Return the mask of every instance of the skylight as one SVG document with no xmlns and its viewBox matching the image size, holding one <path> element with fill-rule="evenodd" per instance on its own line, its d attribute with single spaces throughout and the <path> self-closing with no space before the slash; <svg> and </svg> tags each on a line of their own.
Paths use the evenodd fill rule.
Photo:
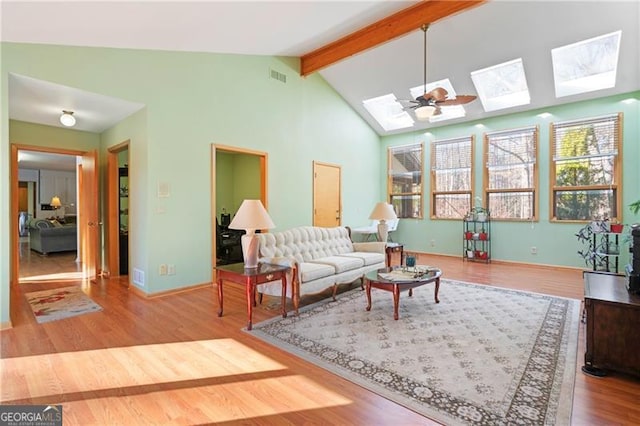
<svg viewBox="0 0 640 426">
<path fill-rule="evenodd" d="M 369 99 L 363 101 L 363 105 L 367 110 L 381 126 L 386 131 L 394 130 L 413 126 L 414 122 L 410 115 L 406 112 L 393 94 L 389 94 L 378 97 Z"/>
<path fill-rule="evenodd" d="M 484 109 L 487 112 L 528 104 L 530 103 L 530 97 L 526 80 L 522 59 L 517 59 L 472 72 L 471 77 Z"/>
<path fill-rule="evenodd" d="M 441 107 L 440 106 L 441 114 L 430 117 L 428 122 L 437 122 L 466 116 L 466 111 L 462 105 L 453 106 Z M 427 93 L 438 87 L 444 88 L 448 93 L 447 98 L 452 99 L 456 97 L 457 95 L 449 79 L 447 78 L 441 80 L 429 83 L 426 86 L 426 91 Z M 423 83 L 422 85 L 411 88 L 410 91 L 412 99 L 422 96 L 425 92 L 425 87 Z"/>
<path fill-rule="evenodd" d="M 551 50 L 555 85 L 556 98 L 566 96 L 614 87 L 616 82 L 617 67 L 621 35 L 621 31 L 607 34 L 554 49 Z"/>
</svg>

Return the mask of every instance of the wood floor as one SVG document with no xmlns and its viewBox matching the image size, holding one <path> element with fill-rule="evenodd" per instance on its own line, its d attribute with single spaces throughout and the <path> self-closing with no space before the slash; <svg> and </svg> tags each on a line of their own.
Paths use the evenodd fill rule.
<svg viewBox="0 0 640 426">
<path fill-rule="evenodd" d="M 33 282 L 18 285 L 11 289 L 13 328 L 1 332 L 1 404 L 63 404 L 65 424 L 99 425 L 126 424 L 275 424 L 403 425 L 434 424 L 428 419 L 302 360 L 268 345 L 240 329 L 246 325 L 246 308 L 243 290 L 235 285 L 225 286 L 225 312 L 222 318 L 216 317 L 217 305 L 215 286 L 148 300 L 135 295 L 117 278 L 92 283 L 74 282 L 103 307 L 103 311 L 40 325 L 36 323 L 24 296 L 26 292 L 66 285 L 70 282 Z M 420 255 L 419 264 L 439 265 L 447 278 L 582 299 L 581 271 L 494 263 L 489 265 L 464 262 L 458 258 Z M 597 378 L 586 376 L 579 371 L 584 350 L 584 326 L 581 326 L 572 421 L 573 425 L 637 425 L 640 418 L 640 381 L 619 375 Z M 254 323 L 278 315 L 278 301 L 268 298 L 254 310 Z M 313 302 L 316 298 L 305 298 L 301 304 Z"/>
</svg>

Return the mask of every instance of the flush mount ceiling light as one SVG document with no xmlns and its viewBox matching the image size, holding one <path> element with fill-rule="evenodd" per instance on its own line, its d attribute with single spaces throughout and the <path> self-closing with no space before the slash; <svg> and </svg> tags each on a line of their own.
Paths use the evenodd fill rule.
<svg viewBox="0 0 640 426">
<path fill-rule="evenodd" d="M 61 124 L 67 127 L 71 127 L 75 125 L 76 124 L 76 120 L 73 114 L 75 112 L 71 111 L 63 110 L 60 119 Z"/>
</svg>

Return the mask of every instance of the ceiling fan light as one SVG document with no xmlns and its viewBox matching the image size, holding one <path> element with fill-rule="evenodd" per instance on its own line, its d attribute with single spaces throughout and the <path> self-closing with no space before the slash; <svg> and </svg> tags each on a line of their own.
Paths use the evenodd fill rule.
<svg viewBox="0 0 640 426">
<path fill-rule="evenodd" d="M 61 116 L 60 115 L 60 120 L 61 124 L 67 127 L 71 127 L 75 125 L 76 124 L 76 120 L 74 116 L 72 111 L 69 111 L 63 110 L 63 112 Z"/>
<path fill-rule="evenodd" d="M 434 115 L 436 110 L 436 107 L 428 105 L 424 106 L 421 106 L 415 109 L 416 118 L 420 121 L 426 121 Z"/>
</svg>

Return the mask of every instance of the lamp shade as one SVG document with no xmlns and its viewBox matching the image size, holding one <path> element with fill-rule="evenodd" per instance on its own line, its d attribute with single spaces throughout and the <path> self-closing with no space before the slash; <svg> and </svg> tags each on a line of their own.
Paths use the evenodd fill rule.
<svg viewBox="0 0 640 426">
<path fill-rule="evenodd" d="M 377 220 L 393 220 L 398 218 L 391 204 L 384 202 L 378 202 L 375 206 L 368 219 Z"/>
<path fill-rule="evenodd" d="M 260 229 L 270 229 L 276 227 L 262 204 L 260 200 L 244 200 L 241 205 L 230 224 L 228 228 L 235 229 L 253 230 Z"/>
<path fill-rule="evenodd" d="M 72 111 L 69 111 L 63 110 L 63 112 L 61 116 L 60 117 L 60 123 L 67 127 L 71 127 L 75 125 L 76 121 Z"/>
<path fill-rule="evenodd" d="M 260 200 L 244 200 L 230 224 L 228 228 L 235 229 L 242 229 L 246 230 L 246 234 L 241 236 L 241 241 L 244 263 L 244 267 L 249 269 L 258 267 L 259 242 L 257 234 L 255 236 L 255 230 L 260 229 L 270 229 L 275 227 L 275 226 Z"/>
<path fill-rule="evenodd" d="M 60 198 L 57 196 L 53 196 L 50 202 L 50 205 L 55 208 L 58 208 L 62 206 Z"/>
</svg>

